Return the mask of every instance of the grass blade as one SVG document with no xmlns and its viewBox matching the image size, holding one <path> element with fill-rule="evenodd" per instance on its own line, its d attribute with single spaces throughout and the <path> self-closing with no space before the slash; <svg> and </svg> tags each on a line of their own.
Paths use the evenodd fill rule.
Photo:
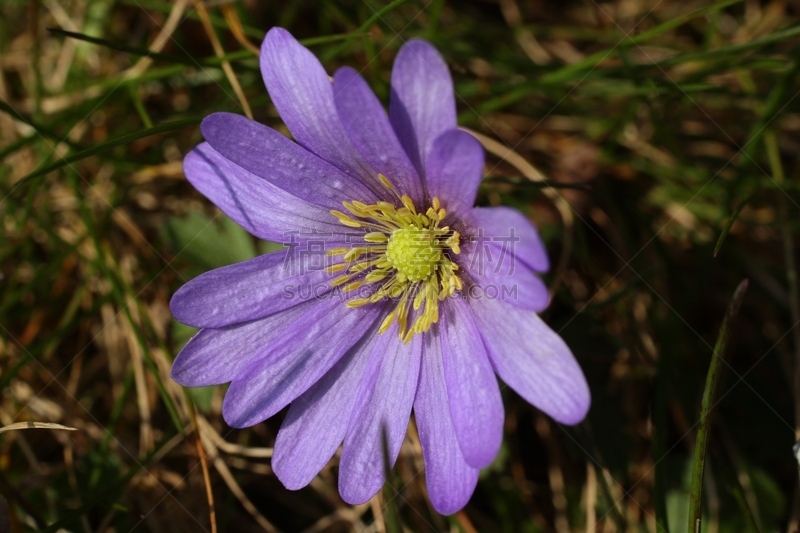
<svg viewBox="0 0 800 533">
<path fill-rule="evenodd" d="M 667 414 L 668 410 L 667 399 L 667 378 L 665 358 L 660 358 L 656 375 L 653 408 L 653 456 L 659 458 L 665 457 L 668 452 L 666 443 L 667 427 Z M 657 531 L 666 533 L 670 531 L 669 527 L 667 505 L 667 466 L 664 461 L 659 460 L 654 465 L 654 506 Z"/>
<path fill-rule="evenodd" d="M 382 19 L 382 17 L 401 5 L 407 2 L 407 0 L 395 0 L 395 1 L 374 12 L 372 16 L 367 19 L 360 27 L 350 34 L 347 37 L 341 45 L 326 54 L 323 55 L 323 61 L 330 60 L 337 56 L 345 49 L 349 46 L 353 39 L 366 33 L 372 25 Z"/>
<path fill-rule="evenodd" d="M 745 198 L 736 208 L 727 221 L 721 232 L 713 251 L 713 257 L 716 258 L 721 249 L 723 244 L 733 225 L 738 218 L 742 210 L 750 201 L 754 197 L 754 192 Z"/>
<path fill-rule="evenodd" d="M 197 60 L 193 58 L 154 52 L 146 48 L 131 46 L 122 43 L 87 35 L 58 28 L 46 28 L 51 33 L 73 39 L 86 42 L 118 51 L 142 57 L 148 57 L 155 60 L 161 60 L 170 63 L 176 63 L 194 66 L 198 64 Z"/>
<path fill-rule="evenodd" d="M 388 438 L 385 427 L 383 427 L 381 437 L 383 464 L 386 481 L 384 485 L 383 492 L 385 503 L 384 514 L 385 512 L 385 524 L 387 533 L 402 533 L 403 529 L 395 499 L 397 492 L 393 487 L 390 454 L 389 449 Z"/>
<path fill-rule="evenodd" d="M 626 46 L 630 46 L 642 44 L 655 37 L 698 18 L 703 17 L 742 1 L 743 0 L 725 0 L 677 18 L 667 21 L 637 35 L 628 37 L 622 44 Z M 575 79 L 577 73 L 593 69 L 614 51 L 615 48 L 600 51 L 584 58 L 583 59 L 544 76 L 538 81 L 542 84 L 564 83 Z"/>
<path fill-rule="evenodd" d="M 88 149 L 79 152 L 63 158 L 43 168 L 38 169 L 22 178 L 17 184 L 17 186 L 25 185 L 34 179 L 48 173 L 86 158 L 103 153 L 116 147 L 130 143 L 149 136 L 182 128 L 189 125 L 197 124 L 200 120 L 199 118 L 189 118 L 166 123 L 116 138 Z"/>
<path fill-rule="evenodd" d="M 709 432 L 710 411 L 713 405 L 723 355 L 730 336 L 730 329 L 739 309 L 748 285 L 748 280 L 744 279 L 738 286 L 729 305 L 722 323 L 708 372 L 701 407 L 701 414 L 699 423 L 691 473 L 688 529 L 689 533 L 700 531 L 702 506 L 702 494 L 703 478 Z"/>
</svg>

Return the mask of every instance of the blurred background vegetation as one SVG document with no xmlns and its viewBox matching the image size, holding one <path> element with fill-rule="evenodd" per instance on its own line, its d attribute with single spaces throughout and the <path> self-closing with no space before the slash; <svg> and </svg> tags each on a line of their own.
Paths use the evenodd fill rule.
<svg viewBox="0 0 800 533">
<path fill-rule="evenodd" d="M 691 498 L 702 499 L 702 532 L 797 531 L 795 432 L 800 340 L 795 236 L 800 226 L 799 6 L 796 2 L 773 0 L 680 1 L 676 0 L 284 0 L 280 1 L 110 0 L 2 0 L 0 15 L 0 425 L 13 428 L 0 433 L 0 491 L 9 507 L 0 506 L 0 531 L 319 531 L 686 532 Z M 460 124 L 484 136 L 489 154 L 480 205 L 513 204 L 538 224 L 553 258 L 553 302 L 543 317 L 566 339 L 587 373 L 594 399 L 589 418 L 577 428 L 561 427 L 506 389 L 505 446 L 462 513 L 438 517 L 426 501 L 419 444 L 412 430 L 387 489 L 366 505 L 351 508 L 340 500 L 336 487 L 336 458 L 304 491 L 287 492 L 270 471 L 270 454 L 281 416 L 247 430 L 230 430 L 220 416 L 223 387 L 184 391 L 169 379 L 170 362 L 192 331 L 172 321 L 167 301 L 183 282 L 208 269 L 271 250 L 229 221 L 183 179 L 181 157 L 200 141 L 199 120 L 214 110 L 244 113 L 285 132 L 259 77 L 256 48 L 270 26 L 288 27 L 320 57 L 330 72 L 345 64 L 360 70 L 386 103 L 392 61 L 403 41 L 420 35 L 437 45 L 455 77 Z M 720 326 L 737 284 L 751 280 L 716 376 L 720 383 L 703 411 L 700 403 Z M 705 481 L 693 491 L 690 480 L 698 433 L 707 434 Z M 72 430 L 29 427 L 35 423 L 60 424 Z"/>
</svg>

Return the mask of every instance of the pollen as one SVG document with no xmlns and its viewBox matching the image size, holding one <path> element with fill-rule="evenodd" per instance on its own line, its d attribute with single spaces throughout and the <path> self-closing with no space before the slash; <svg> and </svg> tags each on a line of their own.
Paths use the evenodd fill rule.
<svg viewBox="0 0 800 533">
<path fill-rule="evenodd" d="M 359 297 L 349 300 L 346 305 L 353 308 L 387 299 L 396 302 L 396 307 L 383 320 L 378 332 L 384 333 L 397 321 L 400 339 L 407 343 L 415 335 L 428 331 L 439 320 L 439 302 L 462 288 L 453 256 L 459 254 L 460 233 L 441 225 L 447 214 L 438 198 L 433 198 L 427 210 L 419 212 L 410 197 L 399 194 L 393 184 L 383 175 L 379 175 L 379 181 L 397 197 L 394 203 L 383 201 L 370 205 L 355 201 L 342 203 L 347 212 L 335 210 L 331 212 L 344 226 L 365 230 L 363 241 L 350 248 L 338 248 L 327 253 L 331 256 L 341 257 L 341 262 L 333 264 L 327 268 L 328 272 L 342 274 L 329 282 L 335 287 L 344 285 L 344 292 L 359 291 Z"/>
</svg>

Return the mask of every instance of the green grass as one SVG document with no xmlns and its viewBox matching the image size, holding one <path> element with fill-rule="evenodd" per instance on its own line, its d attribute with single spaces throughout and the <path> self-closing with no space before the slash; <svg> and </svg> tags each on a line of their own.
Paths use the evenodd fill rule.
<svg viewBox="0 0 800 533">
<path fill-rule="evenodd" d="M 0 7 L 0 427 L 24 421 L 62 424 L 78 431 L 38 428 L 0 432 L 0 493 L 10 504 L 11 531 L 211 531 L 210 490 L 219 531 L 550 531 L 684 532 L 697 512 L 704 532 L 778 531 L 793 523 L 798 468 L 791 449 L 796 435 L 800 311 L 795 252 L 800 210 L 798 146 L 800 123 L 800 15 L 779 2 L 642 2 L 523 2 L 379 0 L 232 2 L 244 34 L 256 47 L 269 27 L 283 25 L 313 50 L 331 73 L 341 65 L 356 67 L 387 103 L 391 64 L 402 41 L 421 36 L 437 45 L 454 73 L 460 124 L 501 142 L 562 187 L 531 186 L 516 166 L 490 153 L 479 204 L 514 206 L 537 222 L 554 263 L 555 296 L 544 317 L 570 344 L 587 375 L 594 399 L 589 418 L 578 427 L 560 427 L 505 388 L 506 422 L 504 446 L 463 513 L 440 518 L 426 501 L 417 439 L 409 436 L 391 480 L 372 505 L 352 508 L 338 499 L 335 459 L 306 490 L 288 492 L 271 473 L 269 455 L 282 416 L 247 430 L 230 430 L 220 415 L 223 386 L 184 391 L 169 379 L 170 361 L 194 331 L 178 324 L 169 315 L 168 300 L 182 283 L 201 272 L 272 250 L 274 245 L 254 240 L 219 212 L 184 180 L 179 161 L 201 139 L 198 123 L 208 113 L 243 109 L 221 65 L 229 61 L 257 121 L 283 128 L 261 82 L 256 54 L 238 42 L 219 3 L 209 3 L 210 20 L 226 52 L 217 58 L 191 1 L 161 50 L 149 51 L 175 4 L 156 0 L 11 1 Z M 733 328 L 725 317 L 734 290 L 745 277 L 750 285 Z M 727 330 L 725 356 L 713 346 L 722 323 Z"/>
</svg>

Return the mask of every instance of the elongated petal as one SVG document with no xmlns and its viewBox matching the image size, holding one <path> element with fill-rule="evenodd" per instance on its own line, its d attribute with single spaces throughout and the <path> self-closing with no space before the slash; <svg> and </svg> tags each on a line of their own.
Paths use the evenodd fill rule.
<svg viewBox="0 0 800 533">
<path fill-rule="evenodd" d="M 238 224 L 255 236 L 276 242 L 287 243 L 299 236 L 311 235 L 321 239 L 342 234 L 342 227 L 327 209 L 300 199 L 240 167 L 218 153 L 207 143 L 201 143 L 184 158 L 184 171 L 189 182 Z"/>
<path fill-rule="evenodd" d="M 334 454 L 344 438 L 371 351 L 377 339 L 374 329 L 372 334 L 368 334 L 357 344 L 318 382 L 293 402 L 276 438 L 272 466 L 277 476 L 288 489 L 297 490 L 307 485 L 320 471 Z"/>
<path fill-rule="evenodd" d="M 495 370 L 501 379 L 526 400 L 559 422 L 570 425 L 579 423 L 586 416 L 590 403 L 590 394 L 586 380 L 572 353 L 561 338 L 543 322 L 538 315 L 497 301 L 482 300 L 472 302 L 475 318 Z"/>
<path fill-rule="evenodd" d="M 502 440 L 504 411 L 497 380 L 472 315 L 472 309 L 461 299 L 449 299 L 443 307 L 443 315 L 439 325 L 443 370 L 452 422 L 464 460 L 472 467 L 481 468 L 489 465 L 498 453 Z"/>
<path fill-rule="evenodd" d="M 410 196 L 419 206 L 424 200 L 424 193 L 420 177 L 402 147 L 390 123 L 384 108 L 364 79 L 354 70 L 348 67 L 343 67 L 334 74 L 334 98 L 340 118 L 354 145 L 374 170 L 385 175 L 397 188 L 401 193 Z"/>
<path fill-rule="evenodd" d="M 460 215 L 469 212 L 474 204 L 479 184 L 483 175 L 484 152 L 480 143 L 471 135 L 460 130 L 449 130 L 438 137 L 434 143 L 426 164 L 426 179 L 430 197 L 438 197 L 447 211 L 452 214 Z"/>
<path fill-rule="evenodd" d="M 216 329 L 203 329 L 188 342 L 176 357 L 171 370 L 172 379 L 181 385 L 191 387 L 223 384 L 232 381 L 246 364 L 250 362 L 284 330 L 305 314 L 317 303 L 312 301 L 278 312 L 266 318 L 242 324 Z"/>
<path fill-rule="evenodd" d="M 350 142 L 338 115 L 334 101 L 332 84 L 322 65 L 312 53 L 304 47 L 285 29 L 276 27 L 269 31 L 261 47 L 260 62 L 262 75 L 269 94 L 281 117 L 297 142 L 309 150 L 342 170 L 377 185 L 376 176 Z"/>
<path fill-rule="evenodd" d="M 216 328 L 258 319 L 310 299 L 324 296 L 331 289 L 328 280 L 332 277 L 324 269 L 327 258 L 324 251 L 301 251 L 296 248 L 270 253 L 239 263 L 212 270 L 201 275 L 184 284 L 173 296 L 170 306 L 173 316 L 179 321 L 190 326 L 204 328 Z"/>
<path fill-rule="evenodd" d="M 378 198 L 361 181 L 340 170 L 273 129 L 240 115 L 229 113 L 215 113 L 206 117 L 200 125 L 203 136 L 213 149 L 237 165 L 295 196 L 310 203 L 329 209 L 342 209 L 342 201 L 360 200 L 370 204 Z"/>
<path fill-rule="evenodd" d="M 465 242 L 461 249 L 462 253 L 456 259 L 465 272 L 464 278 L 465 290 L 471 300 L 481 300 L 485 299 L 501 301 L 523 309 L 539 312 L 545 309 L 549 303 L 549 293 L 545 284 L 534 271 L 515 254 L 510 246 L 496 246 L 486 239 Z"/>
<path fill-rule="evenodd" d="M 531 222 L 517 210 L 507 207 L 499 207 L 487 208 L 475 207 L 469 215 L 472 237 L 484 240 L 487 244 L 499 248 L 506 248 L 518 259 L 525 263 L 535 271 L 544 273 L 549 270 L 550 264 L 546 249 L 537 230 Z"/>
<path fill-rule="evenodd" d="M 223 417 L 231 427 L 249 427 L 274 415 L 307 390 L 332 368 L 339 359 L 369 331 L 376 319 L 382 314 L 383 307 L 380 303 L 356 309 L 347 309 L 337 293 L 331 292 L 327 298 L 318 301 L 291 326 L 287 328 L 265 349 L 246 365 L 232 382 L 223 401 Z"/>
<path fill-rule="evenodd" d="M 452 79 L 446 64 L 435 48 L 428 42 L 418 39 L 412 39 L 402 46 L 395 60 L 391 76 L 390 121 L 403 147 L 420 175 L 424 177 L 427 159 L 436 138 L 446 131 L 456 127 L 456 110 Z"/>
<path fill-rule="evenodd" d="M 339 491 L 345 501 L 352 504 L 364 503 L 377 493 L 385 481 L 383 458 L 383 433 L 385 430 L 390 467 L 394 464 L 406 433 L 417 386 L 422 350 L 422 342 L 419 335 L 415 336 L 408 345 L 404 344 L 397 338 L 397 325 L 378 337 L 372 354 L 344 442 L 339 475 Z"/>
<path fill-rule="evenodd" d="M 468 465 L 462 454 L 451 418 L 451 408 L 447 396 L 445 379 L 441 356 L 442 351 L 437 338 L 428 335 L 416 399 L 414 403 L 414 411 L 425 463 L 426 483 L 430 499 L 437 512 L 446 515 L 452 514 L 464 507 L 472 495 L 477 484 L 479 470 Z"/>
</svg>

